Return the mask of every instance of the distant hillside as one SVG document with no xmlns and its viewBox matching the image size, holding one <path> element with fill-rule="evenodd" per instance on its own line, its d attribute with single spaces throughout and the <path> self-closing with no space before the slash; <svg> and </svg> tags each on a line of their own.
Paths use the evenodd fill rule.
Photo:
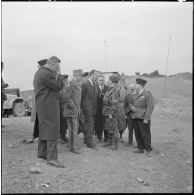
<svg viewBox="0 0 195 195">
<path fill-rule="evenodd" d="M 175 77 L 167 77 L 165 81 L 165 77 L 154 78 L 150 78 L 142 76 L 139 76 L 139 78 L 143 78 L 143 79 L 147 80 L 147 85 L 146 83 L 145 88 L 151 92 L 156 99 L 163 98 L 164 96 L 164 90 L 166 85 L 166 91 L 165 91 L 167 99 L 168 98 L 178 99 L 182 98 L 183 100 L 183 98 L 190 102 L 191 102 L 192 98 L 192 84 L 191 80 L 184 79 L 177 78 L 179 79 L 175 79 Z M 136 81 L 136 76 L 132 77 L 126 77 L 126 85 L 137 82 Z M 166 84 L 165 86 L 165 82 L 166 80 Z"/>
<path fill-rule="evenodd" d="M 181 79 L 192 80 L 192 73 L 188 72 L 184 72 L 186 73 L 180 73 L 173 75 L 168 76 L 170 77 L 177 78 Z"/>
</svg>

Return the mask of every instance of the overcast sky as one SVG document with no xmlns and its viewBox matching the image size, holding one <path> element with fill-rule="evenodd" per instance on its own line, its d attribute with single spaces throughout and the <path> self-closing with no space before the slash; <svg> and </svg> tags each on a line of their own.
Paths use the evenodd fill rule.
<svg viewBox="0 0 195 195">
<path fill-rule="evenodd" d="M 165 74 L 165 69 L 168 50 L 169 37 L 171 33 L 171 41 L 168 68 L 168 75 L 183 72 L 192 72 L 192 16 L 193 6 L 192 2 L 178 3 L 180 2 L 2 2 L 2 60 L 5 66 L 3 73 L 3 80 L 12 87 L 18 87 L 22 90 L 33 89 L 33 78 L 34 74 L 37 69 L 37 61 L 41 59 L 50 57 L 54 55 L 58 56 L 62 61 L 61 66 L 62 73 L 67 74 L 72 74 L 72 69 L 83 69 L 83 71 L 89 71 L 94 68 L 102 71 L 106 71 L 105 48 L 104 40 L 107 40 L 107 71 L 114 71 L 123 72 L 128 75 L 134 75 L 135 72 L 148 73 L 158 70 L 161 74 Z"/>
</svg>

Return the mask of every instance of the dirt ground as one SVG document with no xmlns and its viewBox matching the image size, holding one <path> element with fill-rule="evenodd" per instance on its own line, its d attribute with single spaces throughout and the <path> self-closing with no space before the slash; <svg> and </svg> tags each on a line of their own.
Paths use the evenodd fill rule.
<svg viewBox="0 0 195 195">
<path fill-rule="evenodd" d="M 30 144 L 23 144 L 19 142 L 22 139 L 31 137 L 33 125 L 29 117 L 17 117 L 3 118 L 2 123 L 7 127 L 2 129 L 2 193 L 121 193 L 154 193 L 152 192 L 161 193 L 171 193 L 192 192 L 193 188 L 192 177 L 192 164 L 193 166 L 192 153 L 193 140 L 192 133 L 192 105 L 190 99 L 175 100 L 167 98 L 159 100 L 155 107 L 152 118 L 151 130 L 152 138 L 152 148 L 153 146 L 152 158 L 145 157 L 145 154 L 137 154 L 133 153 L 134 148 L 129 147 L 120 142 L 118 151 L 113 151 L 109 148 L 102 147 L 102 143 L 97 143 L 97 150 L 89 149 L 83 143 L 81 150 L 82 154 L 74 154 L 69 152 L 66 144 L 58 144 L 59 159 L 65 164 L 66 168 L 63 169 L 51 167 L 42 162 L 37 159 L 37 142 Z M 32 167 L 37 167 L 41 169 L 41 174 L 31 174 L 28 170 Z M 127 139 L 128 130 L 125 130 L 124 137 L 125 144 Z M 143 183 L 136 181 L 137 178 L 144 179 Z M 49 186 L 41 186 L 46 183 Z M 135 138 L 133 143 L 136 145 Z"/>
</svg>

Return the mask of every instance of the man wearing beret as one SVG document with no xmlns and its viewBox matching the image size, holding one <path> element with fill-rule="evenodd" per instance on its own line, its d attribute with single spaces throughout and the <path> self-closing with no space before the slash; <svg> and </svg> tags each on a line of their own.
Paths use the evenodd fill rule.
<svg viewBox="0 0 195 195">
<path fill-rule="evenodd" d="M 144 87 L 147 81 L 143 79 L 137 77 L 136 82 L 136 87 L 137 93 L 134 97 L 133 100 L 133 104 L 131 107 L 131 111 L 132 111 L 131 115 L 133 119 L 133 125 L 135 132 L 135 136 L 137 144 L 138 150 L 133 151 L 136 153 L 144 153 L 144 149 L 146 151 L 146 155 L 151 158 L 151 153 L 152 149 L 151 144 L 151 134 L 150 130 L 151 120 L 151 115 L 153 111 L 154 107 L 154 103 L 152 94 L 148 91 L 145 90 Z"/>
<path fill-rule="evenodd" d="M 103 114 L 105 117 L 105 128 L 108 132 L 108 143 L 104 144 L 103 147 L 111 146 L 113 143 L 114 141 L 114 147 L 111 149 L 117 150 L 118 148 L 119 131 L 118 126 L 118 119 L 117 121 L 118 116 L 118 112 L 120 101 L 120 91 L 118 85 L 120 78 L 118 75 L 114 74 L 113 74 L 109 77 L 110 85 L 109 83 L 109 88 L 105 95 L 103 99 Z"/>
<path fill-rule="evenodd" d="M 93 141 L 93 137 L 94 123 L 95 117 L 97 110 L 97 87 L 96 83 L 95 83 L 97 79 L 97 75 L 96 70 L 91 70 L 89 73 L 89 77 L 86 81 L 82 82 L 81 87 L 82 88 L 81 93 L 81 106 L 82 112 L 84 116 L 84 137 L 85 141 L 84 141 L 87 145 L 87 147 L 91 148 L 95 148 L 95 144 Z"/>
<path fill-rule="evenodd" d="M 47 164 L 53 166 L 57 167 L 64 168 L 64 165 L 58 161 L 57 144 L 57 140 L 60 134 L 60 104 L 59 100 L 60 92 L 63 86 L 63 81 L 62 77 L 60 73 L 60 59 L 55 56 L 51 56 L 53 57 L 49 58 L 45 66 L 39 68 L 35 74 L 33 84 L 34 85 L 35 97 L 36 110 L 39 122 L 39 133 L 38 154 L 38 158 L 43 160 L 47 160 Z"/>
</svg>

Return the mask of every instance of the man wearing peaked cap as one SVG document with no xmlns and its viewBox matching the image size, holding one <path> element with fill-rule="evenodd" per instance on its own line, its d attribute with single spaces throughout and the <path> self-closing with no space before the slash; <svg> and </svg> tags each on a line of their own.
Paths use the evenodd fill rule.
<svg viewBox="0 0 195 195">
<path fill-rule="evenodd" d="M 152 94 L 148 91 L 145 90 L 144 87 L 147 81 L 143 79 L 137 77 L 136 82 L 136 90 L 137 92 L 133 99 L 133 104 L 134 105 L 130 106 L 130 110 L 132 111 L 133 125 L 135 132 L 135 136 L 137 144 L 138 150 L 134 151 L 136 153 L 144 153 L 144 149 L 146 151 L 146 155 L 151 158 L 151 153 L 152 149 L 151 144 L 151 134 L 150 130 L 151 122 L 151 117 L 154 107 L 154 102 Z"/>
<path fill-rule="evenodd" d="M 146 80 L 139 78 L 137 78 L 136 81 L 136 83 L 140 85 L 145 86 L 145 84 L 148 82 Z"/>
<path fill-rule="evenodd" d="M 84 72 L 82 75 L 82 77 L 87 77 L 89 74 L 89 72 Z"/>
<path fill-rule="evenodd" d="M 73 70 L 73 76 L 82 76 L 83 74 L 83 73 L 82 69 L 77 69 L 79 70 Z"/>
</svg>

